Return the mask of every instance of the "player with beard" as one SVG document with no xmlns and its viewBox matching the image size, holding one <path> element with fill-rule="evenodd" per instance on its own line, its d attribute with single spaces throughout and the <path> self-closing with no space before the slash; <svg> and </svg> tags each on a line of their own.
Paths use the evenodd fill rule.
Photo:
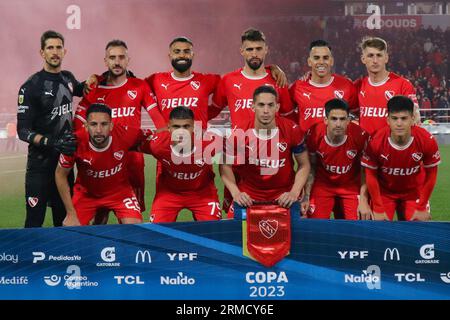
<svg viewBox="0 0 450 320">
<path fill-rule="evenodd" d="M 165 121 L 159 111 L 156 102 L 150 89 L 144 80 L 135 78 L 127 77 L 127 70 L 130 59 L 127 46 L 125 42 L 121 40 L 112 40 L 106 44 L 104 61 L 108 71 L 106 78 L 101 81 L 96 88 L 91 91 L 88 95 L 84 97 L 76 111 L 75 118 L 75 128 L 78 129 L 82 127 L 86 121 L 86 110 L 88 106 L 94 103 L 105 103 L 111 108 L 113 123 L 128 127 L 141 128 L 141 109 L 145 108 L 157 128 L 161 128 L 166 126 Z M 139 201 L 141 210 L 145 211 L 145 205 L 144 196 L 145 190 L 144 159 L 141 153 L 133 152 L 129 155 L 127 164 L 130 182 Z"/>
<path fill-rule="evenodd" d="M 356 89 L 351 80 L 337 74 L 332 73 L 332 68 L 334 64 L 334 60 L 330 46 L 325 40 L 316 40 L 310 43 L 310 52 L 307 61 L 308 65 L 311 69 L 311 76 L 304 80 L 298 80 L 294 82 L 290 88 L 291 97 L 298 109 L 298 117 L 297 122 L 305 133 L 310 127 L 316 123 L 322 123 L 325 116 L 325 110 L 324 106 L 326 102 L 332 99 L 337 98 L 345 100 L 348 104 L 350 108 L 350 112 L 355 114 L 359 113 Z"/>
<path fill-rule="evenodd" d="M 244 67 L 223 76 L 213 97 L 213 106 L 216 108 L 211 108 L 212 116 L 219 113 L 224 108 L 228 106 L 231 117 L 231 125 L 232 129 L 241 128 L 247 123 L 248 119 L 254 119 L 254 112 L 252 108 L 253 94 L 255 89 L 263 85 L 272 85 L 276 90 L 280 105 L 279 113 L 283 116 L 295 117 L 292 103 L 289 94 L 288 88 L 278 86 L 272 75 L 268 73 L 264 63 L 268 50 L 265 35 L 260 31 L 252 28 L 244 31 L 241 37 L 241 44 L 240 52 L 244 60 Z M 228 217 L 232 217 L 233 213 L 229 210 L 232 199 L 231 194 L 225 188 L 223 208 L 228 213 Z"/>
<path fill-rule="evenodd" d="M 142 130 L 132 127 L 127 128 L 119 124 L 114 125 L 111 118 L 112 113 L 110 108 L 103 104 L 92 104 L 88 109 L 86 115 L 87 121 L 84 127 L 76 132 L 77 148 L 73 156 L 61 154 L 55 174 L 55 178 L 59 193 L 64 203 L 67 213 L 66 217 L 63 223 L 66 226 L 88 225 L 98 211 L 113 210 L 121 224 L 142 223 L 141 209 L 128 179 L 127 161 L 131 148 L 135 148 L 146 138 Z M 74 189 L 74 194 L 71 198 L 67 177 L 76 163 L 78 172 Z"/>
</svg>

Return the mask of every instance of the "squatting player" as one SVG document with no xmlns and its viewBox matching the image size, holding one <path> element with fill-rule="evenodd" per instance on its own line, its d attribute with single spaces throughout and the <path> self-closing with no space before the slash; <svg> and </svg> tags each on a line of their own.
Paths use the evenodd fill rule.
<svg viewBox="0 0 450 320">
<path fill-rule="evenodd" d="M 237 171 L 241 178 L 237 182 L 232 167 L 228 160 L 219 167 L 224 184 L 230 190 L 235 206 L 235 218 L 245 218 L 245 207 L 251 206 L 255 201 L 276 201 L 280 206 L 291 209 L 291 213 L 299 217 L 300 213 L 298 199 L 307 180 L 310 169 L 308 155 L 305 149 L 303 133 L 293 121 L 277 116 L 280 107 L 278 101 L 277 90 L 272 86 L 261 86 L 255 90 L 252 104 L 255 116 L 247 120 L 247 124 L 242 124 L 242 130 L 236 129 L 228 139 L 227 143 L 226 156 L 231 159 L 233 164 L 237 166 Z M 293 155 L 298 165 L 297 173 L 294 170 Z"/>
<path fill-rule="evenodd" d="M 436 140 L 433 135 L 422 128 L 414 125 L 414 104 L 412 100 L 404 96 L 395 96 L 387 102 L 388 114 L 388 127 L 381 129 L 370 139 L 362 159 L 362 164 L 365 168 L 367 186 L 371 197 L 373 216 L 373 220 L 393 220 L 396 211 L 399 220 L 416 220 L 425 221 L 431 219 L 428 202 L 436 182 L 437 174 L 437 166 L 440 162 L 440 154 Z M 422 169 L 425 170 L 425 181 L 422 185 L 419 181 L 419 174 Z"/>
<path fill-rule="evenodd" d="M 67 213 L 66 217 L 63 223 L 66 226 L 88 225 L 99 210 L 113 210 L 121 224 L 142 223 L 141 208 L 128 178 L 127 161 L 130 154 L 129 150 L 136 147 L 146 138 L 140 129 L 118 125 L 113 125 L 111 108 L 103 104 L 92 104 L 87 110 L 85 127 L 76 132 L 77 150 L 73 156 L 61 154 L 55 174 L 55 178 L 59 193 L 64 203 Z M 78 172 L 75 184 L 73 197 L 71 198 L 67 177 L 76 163 Z"/>
<path fill-rule="evenodd" d="M 125 42 L 121 40 L 112 40 L 106 45 L 104 62 L 109 71 L 106 78 L 94 89 L 86 96 L 82 100 L 76 111 L 74 123 L 75 129 L 81 128 L 86 120 L 86 110 L 88 106 L 94 103 L 103 103 L 108 105 L 112 110 L 113 123 L 122 125 L 128 127 L 141 128 L 141 108 L 145 108 L 157 128 L 161 128 L 167 126 L 157 107 L 157 105 L 147 84 L 141 79 L 131 77 L 127 77 L 127 69 L 130 59 L 127 46 Z M 143 154 L 136 152 L 131 152 L 127 164 L 130 182 L 139 201 L 141 210 L 145 211 L 145 205 L 144 196 L 145 190 L 144 161 Z"/>
<path fill-rule="evenodd" d="M 291 97 L 298 109 L 298 122 L 302 130 L 305 132 L 315 123 L 323 123 L 323 119 L 325 115 L 324 105 L 329 99 L 337 98 L 345 100 L 348 104 L 352 113 L 357 114 L 359 111 L 356 89 L 351 80 L 340 75 L 332 73 L 332 68 L 334 64 L 334 58 L 329 44 L 323 40 L 317 40 L 310 43 L 310 52 L 307 61 L 308 65 L 311 69 L 311 77 L 305 80 L 298 80 L 294 82 L 290 88 Z"/>
<path fill-rule="evenodd" d="M 180 211 L 186 208 L 192 212 L 194 220 L 198 221 L 215 220 L 221 220 L 221 211 L 216 188 L 214 182 L 214 174 L 212 166 L 212 159 L 214 152 L 206 152 L 207 146 L 215 140 L 206 141 L 194 139 L 194 112 L 186 107 L 178 106 L 170 112 L 169 131 L 163 131 L 155 134 L 138 147 L 140 151 L 153 155 L 161 164 L 161 171 L 156 188 L 156 193 L 152 205 L 150 218 L 153 223 L 175 222 Z M 216 137 L 221 140 L 221 137 Z"/>
<path fill-rule="evenodd" d="M 369 136 L 356 124 L 350 121 L 348 104 L 342 99 L 333 99 L 325 102 L 325 122 L 315 124 L 309 129 L 306 140 L 308 150 L 310 155 L 311 169 L 310 177 L 305 188 L 305 200 L 309 198 L 311 200 L 302 202 L 302 213 L 307 213 L 309 218 L 329 219 L 333 211 L 336 218 L 344 218 L 350 220 L 358 220 L 358 212 L 360 217 L 365 220 L 371 218 L 367 189 L 361 178 L 361 156 Z"/>
</svg>

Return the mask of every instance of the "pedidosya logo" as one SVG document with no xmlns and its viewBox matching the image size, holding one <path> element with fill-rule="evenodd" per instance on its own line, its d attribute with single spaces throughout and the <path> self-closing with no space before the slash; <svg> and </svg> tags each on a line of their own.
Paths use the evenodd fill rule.
<svg viewBox="0 0 450 320">
<path fill-rule="evenodd" d="M 119 267 L 120 263 L 119 262 L 115 262 L 116 260 L 116 248 L 114 247 L 107 247 L 103 248 L 100 254 L 100 256 L 103 261 L 104 262 L 99 262 L 95 265 L 98 267 Z"/>
<path fill-rule="evenodd" d="M 67 256 L 69 255 L 48 255 L 48 259 L 45 252 L 35 251 L 37 252 L 32 252 L 33 258 L 33 264 L 35 264 L 41 261 L 59 261 L 57 262 L 64 261 L 81 261 L 81 256 L 77 255 Z"/>
<path fill-rule="evenodd" d="M 61 284 L 63 284 L 66 288 L 71 290 L 76 289 L 80 289 L 83 287 L 98 287 L 98 282 L 89 281 L 88 277 L 81 274 L 81 268 L 77 265 L 69 265 L 66 270 L 66 274 L 61 276 L 56 274 L 44 276 L 44 281 L 48 286 L 55 287 Z"/>
</svg>

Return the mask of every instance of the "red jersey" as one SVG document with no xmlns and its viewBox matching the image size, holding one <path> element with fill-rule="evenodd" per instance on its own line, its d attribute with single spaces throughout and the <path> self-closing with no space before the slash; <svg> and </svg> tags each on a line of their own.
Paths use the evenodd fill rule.
<svg viewBox="0 0 450 320">
<path fill-rule="evenodd" d="M 337 188 L 346 192 L 350 191 L 359 194 L 361 183 L 361 179 L 360 175 L 361 169 L 360 163 L 362 154 L 369 136 L 357 125 L 353 123 L 349 123 L 347 130 L 347 134 L 341 144 L 333 144 L 326 136 L 326 127 L 325 123 L 320 123 L 313 126 L 308 133 L 306 140 L 308 150 L 311 154 L 315 154 L 317 160 L 314 184 L 333 188 Z"/>
<path fill-rule="evenodd" d="M 140 79 L 134 78 L 127 78 L 122 85 L 112 86 L 100 85 L 92 90 L 81 101 L 76 111 L 75 116 L 74 125 L 76 130 L 82 127 L 83 123 L 86 122 L 86 112 L 88 107 L 94 103 L 102 103 L 108 105 L 112 110 L 113 123 L 125 126 L 141 128 L 141 108 L 144 107 L 157 128 L 164 127 L 166 124 L 157 107 L 157 104 L 146 82 Z"/>
<path fill-rule="evenodd" d="M 171 72 L 163 72 L 153 74 L 145 79 L 148 84 L 155 95 L 158 102 L 159 109 L 167 124 L 169 120 L 169 115 L 173 108 L 180 106 L 184 106 L 190 108 L 194 114 L 194 120 L 202 122 L 202 127 L 206 129 L 208 120 L 208 114 L 209 98 L 215 90 L 220 80 L 220 76 L 216 74 L 206 74 L 194 72 L 187 78 L 178 78 Z"/>
<path fill-rule="evenodd" d="M 310 80 L 298 80 L 293 83 L 289 89 L 292 100 L 298 106 L 298 122 L 305 133 L 313 124 L 323 122 L 325 115 L 325 103 L 331 99 L 338 98 L 345 100 L 348 104 L 351 112 L 358 111 L 358 103 L 356 89 L 352 82 L 347 78 L 339 75 L 333 74 L 329 82 L 325 84 L 317 84 Z"/>
<path fill-rule="evenodd" d="M 379 130 L 369 142 L 362 158 L 361 164 L 366 167 L 378 171 L 378 181 L 382 192 L 385 191 L 396 194 L 407 194 L 421 187 L 418 181 L 421 165 L 425 167 L 432 167 L 440 164 L 440 154 L 436 140 L 433 135 L 421 127 L 413 126 L 411 129 L 411 140 L 406 146 L 398 146 L 391 140 L 390 136 L 391 132 L 389 127 L 384 128 Z"/>
<path fill-rule="evenodd" d="M 387 103 L 393 96 L 402 95 L 409 97 L 413 101 L 415 105 L 418 105 L 416 94 L 416 92 L 410 81 L 392 72 L 390 72 L 387 78 L 383 81 L 374 85 L 368 76 L 358 80 L 354 83 L 358 92 L 358 97 L 360 112 L 359 124 L 368 134 L 372 135 L 379 129 L 387 126 L 386 118 L 388 114 L 387 109 Z"/>
<path fill-rule="evenodd" d="M 279 98 L 280 107 L 279 114 L 283 116 L 287 115 L 293 112 L 293 108 L 288 89 L 284 88 L 278 87 L 275 80 L 269 72 L 264 75 L 259 77 L 253 77 L 246 75 L 243 71 L 243 67 L 233 72 L 224 75 L 219 84 L 213 98 L 213 105 L 218 108 L 222 109 L 227 106 L 229 107 L 231 119 L 231 124 L 233 128 L 242 128 L 246 125 L 247 119 L 254 119 L 254 113 L 252 109 L 253 94 L 255 89 L 263 85 L 271 85 L 277 90 Z"/>
<path fill-rule="evenodd" d="M 237 167 L 240 179 L 238 186 L 241 192 L 246 192 L 253 199 L 259 201 L 268 201 L 277 199 L 282 193 L 290 191 L 293 185 L 295 177 L 294 167 L 294 163 L 292 154 L 299 154 L 305 150 L 304 141 L 304 136 L 299 126 L 292 121 L 278 116 L 276 120 L 277 129 L 271 130 L 271 135 L 268 137 L 261 137 L 254 128 L 254 121 L 247 120 L 247 123 L 242 130 L 234 130 L 233 134 L 227 139 L 227 155 L 232 156 Z"/>
<path fill-rule="evenodd" d="M 202 148 L 194 147 L 194 150 L 189 154 L 179 154 L 172 146 L 171 137 L 171 133 L 167 131 L 163 131 L 154 135 L 146 141 L 139 147 L 141 151 L 152 155 L 162 164 L 162 170 L 157 183 L 164 188 L 176 193 L 183 192 L 196 192 L 205 188 L 215 188 L 214 183 L 214 177 L 215 177 L 211 163 L 212 159 L 206 159 L 204 151 L 209 142 L 204 142 Z"/>
<path fill-rule="evenodd" d="M 103 197 L 120 192 L 131 187 L 126 167 L 126 163 L 128 155 L 128 150 L 141 142 L 145 138 L 143 132 L 139 129 L 130 127 L 126 128 L 119 125 L 115 125 L 111 133 L 108 145 L 101 150 L 92 145 L 89 140 L 89 134 L 84 130 L 79 130 L 75 132 L 77 143 L 77 150 L 73 156 L 60 154 L 59 165 L 64 168 L 72 168 L 76 162 L 78 172 L 77 176 L 76 183 L 80 185 L 93 197 Z"/>
</svg>

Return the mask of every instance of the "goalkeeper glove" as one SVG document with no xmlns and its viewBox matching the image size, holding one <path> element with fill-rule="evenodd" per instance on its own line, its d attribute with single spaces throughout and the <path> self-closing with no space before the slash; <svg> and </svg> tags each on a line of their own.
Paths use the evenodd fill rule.
<svg viewBox="0 0 450 320">
<path fill-rule="evenodd" d="M 60 137 L 44 136 L 40 141 L 40 145 L 46 147 L 52 148 L 61 153 L 69 156 L 74 154 L 76 150 L 76 140 L 75 136 L 71 133 L 70 132 L 66 132 Z"/>
</svg>

